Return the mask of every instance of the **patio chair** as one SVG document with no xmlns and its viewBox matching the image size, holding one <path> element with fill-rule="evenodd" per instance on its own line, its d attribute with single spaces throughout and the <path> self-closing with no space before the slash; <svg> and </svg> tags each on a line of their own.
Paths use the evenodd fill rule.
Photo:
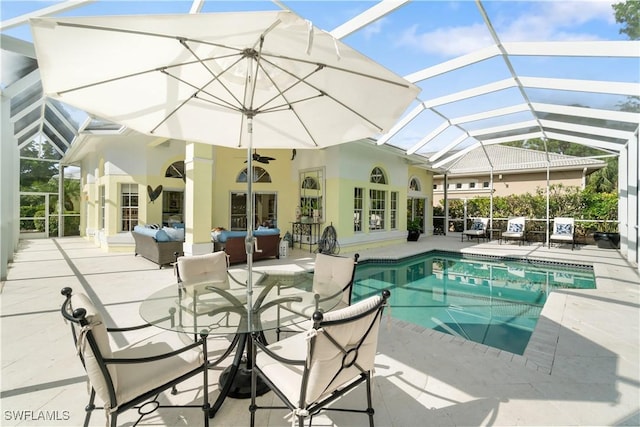
<svg viewBox="0 0 640 427">
<path fill-rule="evenodd" d="M 472 222 L 471 228 L 463 231 L 461 237 L 461 241 L 463 241 L 466 235 L 468 240 L 472 238 L 477 238 L 479 243 L 481 238 L 483 239 L 488 238 L 487 233 L 488 222 L 488 218 L 477 218 Z"/>
<path fill-rule="evenodd" d="M 313 313 L 317 308 L 312 302 L 316 294 L 323 298 L 331 298 L 335 296 L 335 290 L 339 288 L 342 293 L 340 303 L 333 309 L 339 309 L 351 305 L 352 291 L 359 254 L 354 254 L 353 258 L 349 257 L 343 257 L 318 253 L 316 256 L 313 273 L 312 292 L 307 295 L 302 301 L 290 303 L 283 307 L 284 308 L 306 318 L 310 319 Z M 280 328 L 276 331 L 278 341 L 282 332 L 301 332 L 307 330 L 312 326 L 309 320 L 303 323 L 290 325 L 285 328 Z"/>
<path fill-rule="evenodd" d="M 513 217 L 508 220 L 507 230 L 501 233 L 501 242 L 507 240 L 517 240 L 520 246 L 524 242 L 525 238 L 525 217 Z"/>
<path fill-rule="evenodd" d="M 572 250 L 574 249 L 575 245 L 575 233 L 574 218 L 566 217 L 554 217 L 553 233 L 549 237 L 548 247 L 550 247 L 552 241 L 561 242 L 570 242 Z"/>
<path fill-rule="evenodd" d="M 229 257 L 224 251 L 220 251 L 201 255 L 181 256 L 176 258 L 175 270 L 179 286 L 179 292 L 180 306 L 184 309 L 179 311 L 179 321 L 182 325 L 183 315 L 183 310 L 194 317 L 194 330 L 198 330 L 198 316 L 207 316 L 207 321 L 212 321 L 208 318 L 212 306 L 206 302 L 208 297 L 222 297 L 241 305 L 246 302 L 245 292 L 230 295 L 225 292 L 230 291 L 232 281 L 244 290 L 244 284 L 234 279 L 228 271 Z M 211 335 L 209 340 L 227 340 L 224 335 Z M 236 343 L 237 337 L 234 337 L 233 341 L 229 343 L 229 353 Z M 218 293 L 212 292 L 211 287 L 216 289 Z M 210 354 L 210 357 L 217 357 L 217 354 Z"/>
<path fill-rule="evenodd" d="M 65 288 L 60 292 L 66 297 L 61 309 L 62 316 L 71 324 L 72 336 L 77 352 L 86 371 L 91 389 L 83 426 L 88 427 L 93 409 L 104 409 L 107 417 L 107 425 L 116 426 L 118 415 L 130 409 L 137 408 L 140 415 L 133 425 L 137 425 L 144 416 L 160 408 L 188 407 L 202 409 L 204 416 L 204 425 L 208 426 L 208 366 L 206 334 L 201 334 L 197 340 L 185 345 L 177 332 L 169 331 L 161 332 L 123 348 L 114 351 L 110 346 L 109 333 L 139 330 L 152 325 L 146 324 L 125 328 L 107 328 L 100 313 L 90 299 L 84 294 L 73 294 L 71 288 Z M 199 374 L 203 374 L 202 393 L 202 405 L 173 405 L 161 404 L 158 399 L 160 393 L 171 388 L 175 391 L 176 385 Z M 103 403 L 104 407 L 96 407 L 95 402 L 96 395 Z"/>
<path fill-rule="evenodd" d="M 251 426 L 255 425 L 256 411 L 260 409 L 290 409 L 298 425 L 302 427 L 306 417 L 310 417 L 310 425 L 314 415 L 323 410 L 331 410 L 330 404 L 362 383 L 366 382 L 367 405 L 365 409 L 339 408 L 334 410 L 364 413 L 368 414 L 370 427 L 374 425 L 371 389 L 371 383 L 377 346 L 379 327 L 383 309 L 390 294 L 386 289 L 381 295 L 375 295 L 348 307 L 326 313 L 316 312 L 313 316 L 313 328 L 267 346 L 255 339 L 252 377 Z M 259 376 L 285 405 L 283 406 L 257 406 L 255 390 Z"/>
</svg>

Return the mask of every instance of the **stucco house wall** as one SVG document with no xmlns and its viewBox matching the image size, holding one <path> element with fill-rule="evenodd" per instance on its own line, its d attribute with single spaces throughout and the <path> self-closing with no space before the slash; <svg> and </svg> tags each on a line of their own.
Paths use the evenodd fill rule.
<svg viewBox="0 0 640 427">
<path fill-rule="evenodd" d="M 128 231 L 121 231 L 121 213 L 120 186 L 125 183 L 138 184 L 138 219 L 140 224 L 162 223 L 162 196 L 152 202 L 147 194 L 147 185 L 154 189 L 161 185 L 164 191 L 184 191 L 185 219 L 187 226 L 186 244 L 204 251 L 210 242 L 210 229 L 217 226 L 230 227 L 231 194 L 247 192 L 246 180 L 239 182 L 238 177 L 246 167 L 246 150 L 185 143 L 180 141 L 162 141 L 143 135 L 132 134 L 86 142 L 77 162 L 81 165 L 84 235 L 94 240 L 97 245 L 111 251 L 133 250 L 133 239 Z M 259 154 L 276 158 L 267 164 L 253 162 L 269 174 L 271 183 L 253 183 L 253 193 L 269 192 L 277 194 L 277 221 L 282 235 L 291 230 L 291 223 L 296 220 L 296 211 L 300 198 L 300 172 L 317 169 L 323 170 L 325 210 L 320 230 L 331 224 L 336 228 L 340 245 L 357 248 L 380 246 L 395 243 L 406 238 L 406 212 L 409 181 L 412 176 L 421 181 L 420 197 L 432 200 L 432 172 L 409 163 L 405 157 L 386 147 L 378 147 L 371 141 L 357 141 L 319 150 L 259 150 Z M 391 191 L 397 193 L 396 226 L 392 229 L 388 204 L 385 220 L 386 228 L 382 230 L 370 230 L 366 220 L 362 231 L 354 232 L 353 207 L 354 190 L 357 186 L 364 189 L 364 210 L 366 214 L 370 189 L 385 190 L 388 203 Z M 166 169 L 175 161 L 185 161 L 186 180 L 165 177 Z M 383 169 L 387 184 L 370 183 L 370 176 L 374 167 Z M 101 227 L 100 186 L 104 186 L 106 195 L 104 227 Z M 425 230 L 432 230 L 430 221 Z"/>
<path fill-rule="evenodd" d="M 543 189 L 547 186 L 546 171 L 523 173 L 510 173 L 506 172 L 495 174 L 493 182 L 494 196 L 504 196 L 529 193 L 534 195 L 539 188 Z M 490 186 L 484 187 L 485 183 L 490 183 L 490 175 L 483 175 L 479 176 L 457 176 L 448 178 L 448 198 L 458 198 L 490 197 Z M 574 186 L 575 187 L 584 188 L 585 182 L 585 176 L 583 170 L 550 171 L 549 185 L 560 184 L 566 187 Z M 435 175 L 433 182 L 434 206 L 439 205 L 444 196 L 444 177 Z M 475 188 L 471 188 L 472 183 L 476 184 Z"/>
</svg>

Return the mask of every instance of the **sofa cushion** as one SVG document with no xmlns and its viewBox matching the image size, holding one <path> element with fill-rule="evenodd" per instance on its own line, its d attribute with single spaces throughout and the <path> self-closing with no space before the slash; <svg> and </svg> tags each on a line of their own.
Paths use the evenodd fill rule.
<svg viewBox="0 0 640 427">
<path fill-rule="evenodd" d="M 134 227 L 134 232 L 143 235 L 148 236 L 154 238 L 158 242 L 167 242 L 171 240 L 167 234 L 164 230 L 160 230 L 149 228 L 142 226 L 138 225 Z"/>
<path fill-rule="evenodd" d="M 277 228 L 271 228 L 259 227 L 258 229 L 254 231 L 254 236 L 262 236 L 275 235 L 279 235 L 281 231 Z"/>
<path fill-rule="evenodd" d="M 215 230 L 211 232 L 212 240 L 221 243 L 225 243 L 228 238 L 234 238 L 239 237 L 244 238 L 246 235 L 246 231 Z M 254 236 L 258 236 L 279 235 L 281 231 L 277 228 L 260 228 L 254 231 Z"/>
<path fill-rule="evenodd" d="M 185 229 L 183 228 L 163 227 L 162 231 L 164 231 L 167 235 L 171 242 L 172 241 L 184 241 L 185 237 Z"/>
</svg>

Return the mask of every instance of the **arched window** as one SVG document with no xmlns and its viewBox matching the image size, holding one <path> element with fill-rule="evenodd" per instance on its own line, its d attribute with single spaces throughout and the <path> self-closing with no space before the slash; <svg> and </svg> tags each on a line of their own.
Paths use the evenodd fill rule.
<svg viewBox="0 0 640 427">
<path fill-rule="evenodd" d="M 314 177 L 306 176 L 302 182 L 302 186 L 301 186 L 303 189 L 318 190 L 320 189 L 318 182 Z"/>
<path fill-rule="evenodd" d="M 381 168 L 377 167 L 374 167 L 370 175 L 370 181 L 371 183 L 380 184 L 387 184 L 387 181 L 384 173 Z"/>
<path fill-rule="evenodd" d="M 272 182 L 269 173 L 264 169 L 255 165 L 253 168 L 253 182 L 269 183 Z M 247 183 L 247 170 L 245 167 L 240 173 L 237 177 L 236 182 L 241 183 Z"/>
<path fill-rule="evenodd" d="M 421 191 L 421 187 L 420 182 L 417 178 L 411 178 L 409 186 L 409 190 L 412 191 Z"/>
<path fill-rule="evenodd" d="M 169 166 L 165 172 L 165 177 L 172 178 L 178 178 L 184 181 L 186 178 L 185 172 L 184 161 L 176 161 Z"/>
</svg>

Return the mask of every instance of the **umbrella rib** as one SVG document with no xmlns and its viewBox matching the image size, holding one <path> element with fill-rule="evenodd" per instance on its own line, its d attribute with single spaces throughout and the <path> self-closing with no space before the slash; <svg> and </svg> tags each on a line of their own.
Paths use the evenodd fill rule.
<svg viewBox="0 0 640 427">
<path fill-rule="evenodd" d="M 265 57 L 281 59 L 296 62 L 313 65 L 323 68 L 328 68 L 333 70 L 355 75 L 375 80 L 404 88 L 408 88 L 411 86 L 409 84 L 400 82 L 369 74 L 345 68 L 335 66 L 324 63 L 320 63 L 316 61 L 312 61 L 281 55 L 272 54 L 267 52 L 262 54 L 264 58 Z"/>
<path fill-rule="evenodd" d="M 103 27 L 94 25 L 70 23 L 68 22 L 57 22 L 56 24 L 62 27 L 68 27 L 86 29 L 100 31 L 114 32 L 137 35 L 161 38 L 179 40 L 181 39 L 187 41 L 200 43 L 231 50 L 238 52 L 241 52 L 243 49 L 218 43 L 205 41 L 177 36 L 152 32 L 117 28 L 111 27 Z"/>
<path fill-rule="evenodd" d="M 241 109 L 239 107 L 217 96 L 216 96 L 201 88 L 199 88 L 195 85 L 170 73 L 163 71 L 166 75 L 192 88 L 197 91 L 188 98 L 190 99 L 196 97 L 201 100 L 205 100 L 206 99 L 197 97 L 198 93 L 204 93 L 213 98 L 221 102 L 219 103 L 211 102 L 215 105 L 221 106 L 235 111 L 239 111 Z M 216 80 L 213 78 L 203 86 L 204 88 Z"/>
<path fill-rule="evenodd" d="M 184 48 L 188 50 L 198 63 L 199 62 L 214 78 L 201 88 L 197 88 L 199 92 L 201 91 L 216 99 L 225 102 L 227 102 L 203 90 L 212 83 L 218 81 L 225 90 L 238 104 L 238 105 L 242 105 L 242 103 L 228 88 L 219 78 L 242 60 L 243 56 L 239 56 L 236 61 L 229 65 L 226 69 L 222 70 L 218 75 L 206 65 L 204 61 L 195 53 L 187 43 L 186 39 L 182 38 L 179 41 Z M 215 60 L 215 58 L 211 58 L 210 60 Z"/>
<path fill-rule="evenodd" d="M 110 83 L 155 72 L 165 72 L 166 70 L 194 64 L 201 61 L 195 60 L 194 61 L 190 61 L 158 67 L 124 75 L 100 81 L 90 83 L 56 92 L 56 93 L 60 95 L 92 87 Z M 202 61 L 210 61 L 226 57 L 229 55 L 224 55 L 224 56 L 212 58 L 208 58 Z M 166 73 L 168 75 L 174 76 L 173 75 Z"/>
<path fill-rule="evenodd" d="M 328 93 L 316 87 L 307 80 L 309 77 L 327 67 L 325 64 L 317 63 L 309 61 L 300 61 L 305 63 L 315 65 L 317 66 L 315 70 L 307 75 L 301 78 L 276 64 L 270 61 L 265 59 L 269 64 L 298 80 L 295 84 L 290 86 L 287 90 L 292 88 L 299 83 L 303 83 L 316 91 L 323 96 L 327 96 L 333 101 L 375 127 L 380 131 L 384 128 L 373 122 L 368 118 Z M 340 71 L 341 69 L 334 67 L 328 67 Z M 385 81 L 384 79 L 377 79 L 381 81 Z M 358 75 L 362 73 L 354 73 Z M 390 82 L 396 84 L 396 82 Z M 377 78 L 372 76 L 372 78 Z"/>
</svg>

